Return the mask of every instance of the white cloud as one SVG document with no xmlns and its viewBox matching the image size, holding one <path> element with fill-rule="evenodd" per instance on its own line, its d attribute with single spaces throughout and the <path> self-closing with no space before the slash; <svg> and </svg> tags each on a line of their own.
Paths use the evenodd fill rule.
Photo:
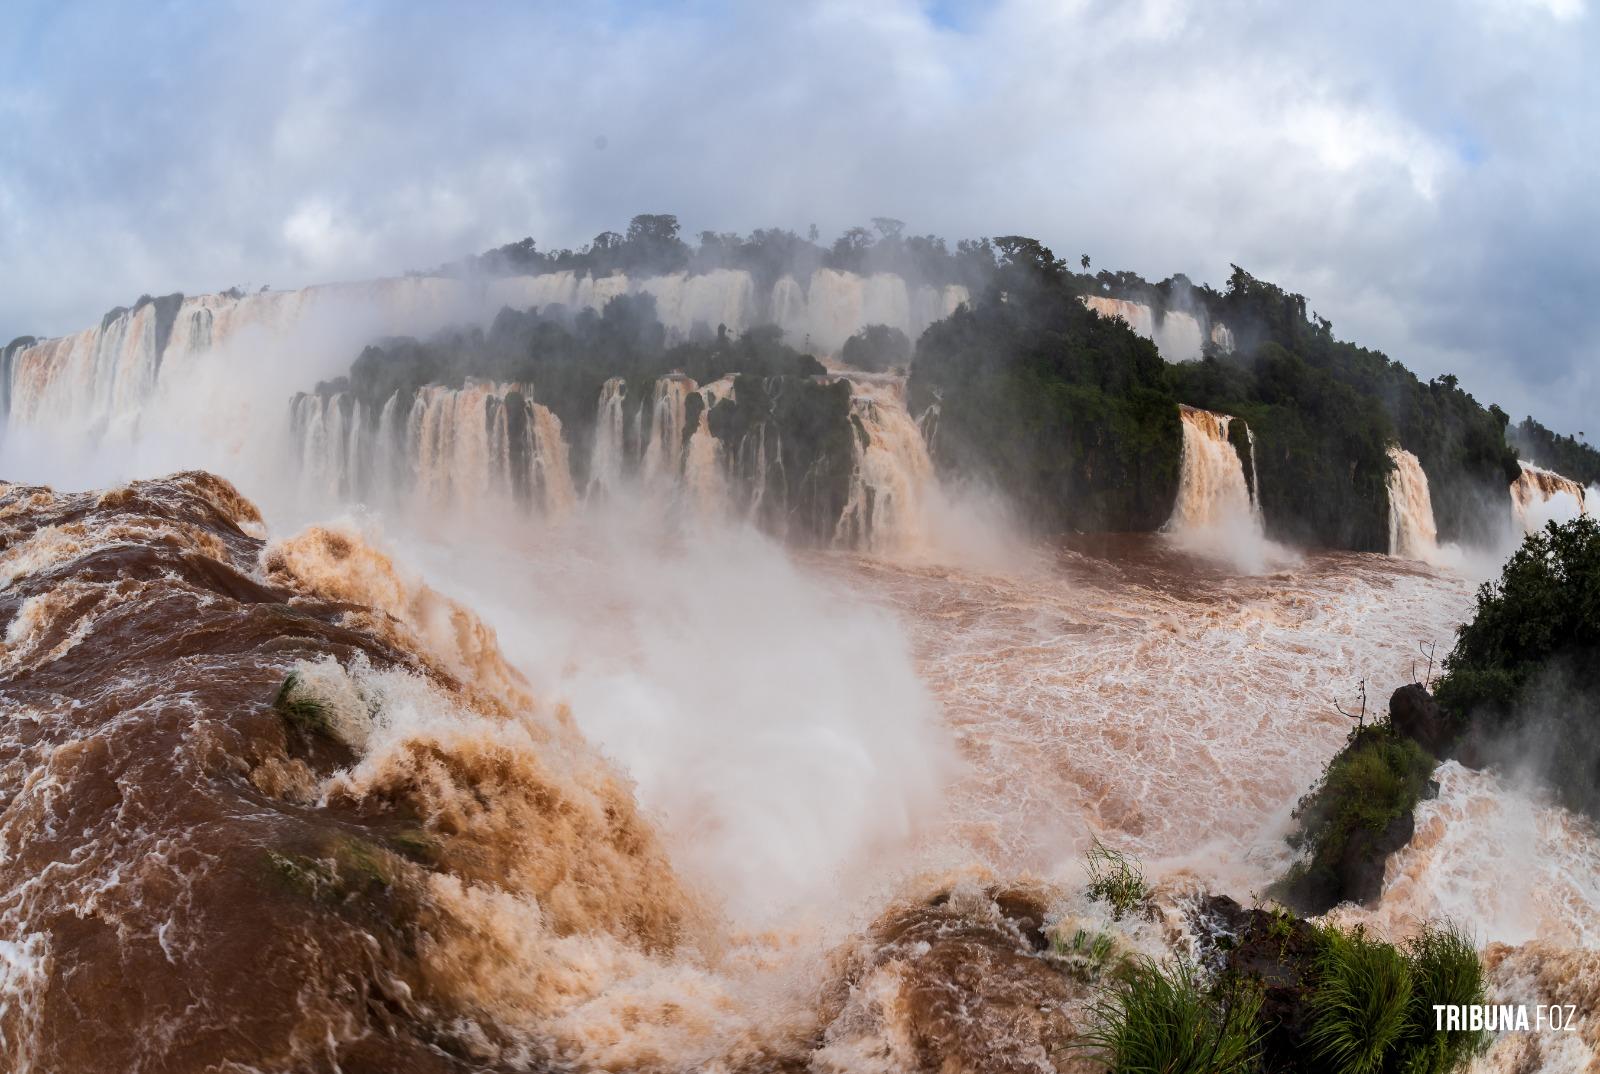
<svg viewBox="0 0 1600 1074">
<path fill-rule="evenodd" d="M 1443 0 L 1322 6 L 1235 0 L 1017 0 L 961 8 L 952 28 L 909 0 L 862 5 L 820 0 L 779 5 L 479 8 L 469 18 L 434 8 L 247 7 L 191 27 L 156 25 L 117 5 L 67 12 L 57 40 L 23 43 L 35 52 L 71 51 L 73 64 L 0 63 L 0 188 L 9 211 L 0 227 L 0 332 L 63 332 L 144 291 L 213 289 L 252 279 L 280 286 L 419 268 L 531 233 L 545 246 L 576 244 L 640 211 L 677 211 L 689 230 L 819 225 L 826 234 L 884 213 L 949 237 L 1022 231 L 1100 264 L 1221 282 L 1231 261 L 1305 293 L 1342 333 L 1387 350 L 1425 375 L 1452 370 L 1483 399 L 1530 399 L 1553 422 L 1577 429 L 1595 408 L 1591 382 L 1572 373 L 1593 363 L 1600 256 L 1583 237 L 1600 231 L 1590 147 L 1600 140 L 1600 99 L 1589 71 L 1597 30 L 1576 0 L 1478 0 L 1486 18 Z M 1524 385 L 1532 377 L 1575 389 L 1547 400 Z"/>
</svg>

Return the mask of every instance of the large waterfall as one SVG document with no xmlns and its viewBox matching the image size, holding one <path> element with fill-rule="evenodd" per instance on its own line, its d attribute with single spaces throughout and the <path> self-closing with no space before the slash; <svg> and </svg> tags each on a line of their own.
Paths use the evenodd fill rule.
<svg viewBox="0 0 1600 1074">
<path fill-rule="evenodd" d="M 851 419 L 857 431 L 848 499 L 836 530 L 836 543 L 852 546 L 865 546 L 877 552 L 897 552 L 914 548 L 922 538 L 924 499 L 936 480 L 922 429 L 909 415 L 903 403 L 903 385 L 854 384 Z"/>
<path fill-rule="evenodd" d="M 1588 512 L 1587 495 L 1584 486 L 1576 481 L 1528 462 L 1522 462 L 1520 475 L 1510 488 L 1514 517 L 1523 534 L 1537 531 L 1550 521 L 1566 521 Z"/>
<path fill-rule="evenodd" d="M 1183 440 L 1182 459 L 1178 496 L 1168 527 L 1172 531 L 1193 531 L 1245 524 L 1260 530 L 1260 515 L 1239 454 L 1230 439 L 1230 427 L 1235 418 L 1180 404 Z"/>
<path fill-rule="evenodd" d="M 1415 455 L 1396 444 L 1390 446 L 1388 454 L 1395 465 L 1387 480 L 1389 504 L 1389 553 L 1396 557 L 1436 563 L 1439 557 L 1437 531 L 1427 477 Z"/>
<path fill-rule="evenodd" d="M 468 510 L 490 502 L 532 502 L 548 515 L 560 515 L 577 500 L 560 421 L 550 410 L 532 401 L 525 387 L 470 380 L 459 390 L 429 384 L 410 398 L 393 395 L 375 416 L 349 393 L 297 395 L 290 403 L 291 426 L 297 440 L 302 486 L 309 498 L 403 501 L 422 510 Z"/>
<path fill-rule="evenodd" d="M 645 293 L 655 297 L 658 316 L 671 338 L 684 339 L 724 326 L 735 336 L 758 324 L 778 323 L 791 347 L 823 355 L 835 355 L 849 336 L 870 324 L 888 324 L 914 339 L 932 322 L 949 315 L 968 298 L 965 287 L 918 285 L 891 274 L 860 275 L 821 268 L 802 281 L 787 275 L 763 292 L 748 272 L 730 270 L 640 278 L 578 275 L 571 272 L 490 278 L 410 277 L 247 294 L 240 292 L 144 300 L 131 310 L 114 310 L 96 327 L 8 350 L 2 398 L 12 425 L 50 430 L 62 436 L 134 436 L 147 401 L 158 392 L 181 393 L 214 353 L 228 351 L 244 360 L 212 387 L 235 395 L 212 403 L 221 430 L 258 404 L 262 388 L 313 382 L 373 339 L 397 334 L 427 335 L 451 323 L 486 324 L 502 308 L 564 306 L 571 310 L 598 309 L 618 294 Z"/>
<path fill-rule="evenodd" d="M 1245 434 L 1244 451 L 1251 467 L 1248 479 L 1240 452 L 1231 437 L 1235 418 L 1180 404 L 1182 451 L 1179 486 L 1175 506 L 1165 528 L 1183 545 L 1201 553 L 1231 561 L 1247 572 L 1266 568 L 1270 547 L 1264 536 L 1264 522 L 1256 491 L 1254 434 L 1241 422 Z"/>
<path fill-rule="evenodd" d="M 1085 305 L 1103 317 L 1123 319 L 1135 333 L 1155 342 L 1164 359 L 1174 362 L 1195 361 L 1203 356 L 1204 343 L 1208 340 L 1223 351 L 1232 351 L 1234 344 L 1232 332 L 1222 322 L 1209 323 L 1202 306 L 1197 314 L 1181 310 L 1168 310 L 1159 316 L 1151 306 L 1145 303 L 1091 294 L 1083 299 Z"/>
</svg>

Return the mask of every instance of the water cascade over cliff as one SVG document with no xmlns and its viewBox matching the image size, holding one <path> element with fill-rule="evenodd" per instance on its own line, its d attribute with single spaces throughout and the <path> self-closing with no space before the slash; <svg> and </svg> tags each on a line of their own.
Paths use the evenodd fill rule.
<svg viewBox="0 0 1600 1074">
<path fill-rule="evenodd" d="M 429 384 L 405 399 L 397 391 L 375 417 L 350 393 L 298 394 L 290 403 L 290 422 L 298 450 L 302 487 L 308 496 L 326 501 L 363 500 L 390 502 L 403 497 L 420 510 L 465 510 L 490 501 L 533 503 L 548 515 L 560 515 L 577 500 L 560 420 L 548 409 L 532 401 L 525 387 L 470 380 L 459 390 Z"/>
<path fill-rule="evenodd" d="M 1165 530 L 1192 549 L 1234 561 L 1242 570 L 1259 570 L 1265 567 L 1268 544 L 1264 535 L 1264 521 L 1255 493 L 1254 437 L 1241 421 L 1244 444 L 1236 447 L 1233 417 L 1180 404 L 1182 431 L 1182 459 L 1177 499 Z M 1248 478 L 1244 459 L 1249 459 Z"/>
<path fill-rule="evenodd" d="M 1164 358 L 1171 362 L 1194 361 L 1202 358 L 1204 343 L 1208 340 L 1223 351 L 1233 350 L 1233 333 L 1222 323 L 1209 323 L 1203 309 L 1198 314 L 1181 310 L 1168 310 L 1159 315 L 1149 304 L 1099 295 L 1090 295 L 1083 298 L 1085 304 L 1103 317 L 1120 318 L 1137 334 L 1153 341 Z"/>
<path fill-rule="evenodd" d="M 848 499 L 836 529 L 835 542 L 847 546 L 864 546 L 879 553 L 909 551 L 925 540 L 924 500 L 936 480 L 922 428 L 909 415 L 903 401 L 904 384 L 874 384 L 869 382 L 854 385 L 850 415 L 855 432 Z"/>
<path fill-rule="evenodd" d="M 0 398 L 7 423 L 69 437 L 114 435 L 126 441 L 137 437 L 140 414 L 163 389 L 176 393 L 219 352 L 235 352 L 256 360 L 248 376 L 214 386 L 237 397 L 211 400 L 219 429 L 237 429 L 271 380 L 286 398 L 297 387 L 323 376 L 332 363 L 378 337 L 406 334 L 425 336 L 453 322 L 486 325 L 500 309 L 561 306 L 572 312 L 598 310 L 619 294 L 650 294 L 670 340 L 714 334 L 720 324 L 736 336 L 759 324 L 779 324 L 791 346 L 825 355 L 836 353 L 850 335 L 871 324 L 888 324 L 912 338 L 968 300 L 965 287 L 918 285 L 891 274 L 860 275 L 821 268 L 802 281 L 785 275 L 768 290 L 759 289 L 749 272 L 730 270 L 638 278 L 618 274 L 601 278 L 569 272 L 487 278 L 413 277 L 311 287 L 297 291 L 168 296 L 110 312 L 99 325 L 65 337 L 8 345 L 0 369 Z"/>
<path fill-rule="evenodd" d="M 1438 561 L 1439 549 L 1435 519 L 1427 478 L 1416 455 L 1396 445 L 1390 445 L 1389 455 L 1394 465 L 1387 482 L 1389 501 L 1389 554 L 1397 557 L 1433 563 Z"/>
<path fill-rule="evenodd" d="M 1522 462 L 1520 476 L 1510 488 L 1514 518 L 1522 533 L 1530 533 L 1542 528 L 1548 521 L 1566 521 L 1588 512 L 1586 489 L 1578 482 L 1528 462 Z"/>
</svg>

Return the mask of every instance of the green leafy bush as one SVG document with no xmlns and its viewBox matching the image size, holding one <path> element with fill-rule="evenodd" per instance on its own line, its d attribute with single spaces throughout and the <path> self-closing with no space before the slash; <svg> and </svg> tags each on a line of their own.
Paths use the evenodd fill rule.
<svg viewBox="0 0 1600 1074">
<path fill-rule="evenodd" d="M 1600 817 L 1600 609 L 1600 523 L 1589 515 L 1529 535 L 1503 568 L 1501 576 L 1479 588 L 1474 615 L 1460 629 L 1436 691 L 1437 701 L 1484 742 L 1514 738 L 1518 760 L 1538 766 L 1562 802 Z"/>
<path fill-rule="evenodd" d="M 1361 728 L 1352 734 L 1346 746 L 1330 761 L 1317 785 L 1301 799 L 1295 811 L 1297 826 L 1290 836 L 1291 845 L 1304 853 L 1282 887 L 1292 902 L 1321 911 L 1351 895 L 1347 890 L 1351 853 L 1361 857 L 1365 847 L 1375 846 L 1392 822 L 1411 812 L 1424 795 L 1435 760 L 1415 742 L 1396 733 L 1385 722 Z M 1352 852 L 1352 842 L 1361 841 Z"/>
</svg>

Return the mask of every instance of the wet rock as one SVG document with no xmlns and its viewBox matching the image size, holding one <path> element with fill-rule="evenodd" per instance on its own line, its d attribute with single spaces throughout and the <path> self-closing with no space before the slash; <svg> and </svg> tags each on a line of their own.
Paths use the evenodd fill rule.
<svg viewBox="0 0 1600 1074">
<path fill-rule="evenodd" d="M 1459 728 L 1446 711 L 1440 707 L 1429 692 L 1419 684 L 1413 683 L 1399 688 L 1392 694 L 1389 704 L 1390 721 L 1395 730 L 1416 742 L 1437 758 L 1445 759 L 1459 734 Z"/>
</svg>

